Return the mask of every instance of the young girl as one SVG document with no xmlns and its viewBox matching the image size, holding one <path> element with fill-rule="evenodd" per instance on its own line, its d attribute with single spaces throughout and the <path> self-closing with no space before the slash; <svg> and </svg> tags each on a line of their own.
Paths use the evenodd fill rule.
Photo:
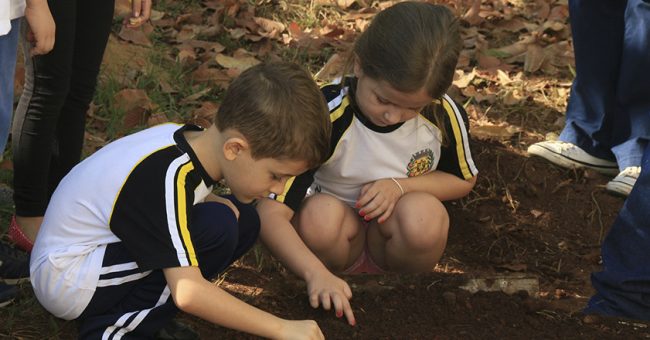
<svg viewBox="0 0 650 340">
<path fill-rule="evenodd" d="M 261 237 L 270 250 L 292 270 L 307 281 L 311 304 L 316 308 L 321 302 L 326 310 L 333 304 L 339 318 L 344 312 L 350 323 L 355 323 L 348 299 L 352 297 L 349 286 L 329 271 L 346 274 L 395 272 L 404 273 L 430 271 L 439 260 L 445 248 L 450 218 L 441 201 L 460 198 L 468 194 L 475 184 L 477 171 L 470 154 L 467 117 L 462 107 L 455 103 L 444 93 L 451 84 L 461 45 L 457 20 L 446 7 L 416 2 L 402 2 L 378 14 L 368 28 L 356 41 L 350 66 L 353 75 L 321 88 L 329 105 L 333 128 L 331 157 L 320 168 L 297 177 L 285 186 L 285 192 L 272 200 L 265 200 L 258 205 L 262 223 Z"/>
</svg>

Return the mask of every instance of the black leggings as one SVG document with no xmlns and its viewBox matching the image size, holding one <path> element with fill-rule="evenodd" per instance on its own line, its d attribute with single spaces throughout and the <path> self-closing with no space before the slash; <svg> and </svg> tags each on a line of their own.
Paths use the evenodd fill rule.
<svg viewBox="0 0 650 340">
<path fill-rule="evenodd" d="M 17 215 L 27 217 L 43 216 L 50 196 L 60 181 L 80 160 L 85 130 L 85 114 L 93 97 L 100 66 L 112 23 L 114 0 L 49 0 L 48 4 L 56 24 L 55 47 L 49 54 L 28 58 L 29 43 L 25 43 L 25 87 L 15 114 L 12 130 L 14 173 L 14 198 Z"/>
</svg>

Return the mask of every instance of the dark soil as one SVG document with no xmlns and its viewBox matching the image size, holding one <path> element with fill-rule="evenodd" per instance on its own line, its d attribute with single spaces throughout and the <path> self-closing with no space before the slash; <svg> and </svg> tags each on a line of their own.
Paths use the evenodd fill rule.
<svg viewBox="0 0 650 340">
<path fill-rule="evenodd" d="M 608 179 L 594 172 L 568 170 L 556 167 L 540 159 L 528 157 L 499 143 L 476 142 L 474 146 L 474 153 L 480 173 L 474 192 L 466 199 L 448 204 L 452 223 L 447 250 L 439 266 L 433 272 L 416 275 L 354 276 L 346 278 L 353 288 L 352 304 L 358 324 L 354 328 L 323 309 L 314 310 L 309 306 L 304 283 L 274 263 L 270 265 L 267 259 L 257 271 L 261 256 L 251 254 L 224 275 L 221 286 L 246 301 L 283 318 L 316 320 L 328 339 L 471 339 L 550 338 L 573 339 L 615 338 L 619 339 L 650 338 L 649 324 L 630 320 L 586 316 L 580 313 L 592 293 L 589 276 L 591 272 L 599 270 L 600 244 L 624 199 L 607 194 L 603 188 Z M 539 293 L 536 297 L 522 291 L 511 295 L 500 292 L 478 292 L 474 294 L 458 288 L 469 279 L 516 275 L 539 279 Z M 214 326 L 192 317 L 186 316 L 206 339 L 247 339 L 251 336 Z"/>
<path fill-rule="evenodd" d="M 540 339 L 650 339 L 648 323 L 631 320 L 585 316 L 581 312 L 592 293 L 589 275 L 600 268 L 600 244 L 624 199 L 607 194 L 603 188 L 608 179 L 594 172 L 568 170 L 556 167 L 539 158 L 530 158 L 505 143 L 475 141 L 474 158 L 480 171 L 479 179 L 474 191 L 467 198 L 447 204 L 452 222 L 447 249 L 440 263 L 432 272 L 415 275 L 346 276 L 353 290 L 352 304 L 358 324 L 352 327 L 329 311 L 309 307 L 304 283 L 286 270 L 260 247 L 249 253 L 219 278 L 218 284 L 248 303 L 287 319 L 315 319 L 328 339 Z M 23 339 L 76 339 L 76 324 L 53 318 L 39 306 L 28 285 L 23 285 L 21 297 L 11 306 L 0 309 L 0 338 Z M 539 282 L 539 290 L 521 291 L 508 295 L 500 291 L 471 293 L 459 287 L 471 279 L 483 279 L 490 286 L 501 275 L 516 283 L 519 276 Z M 202 339 L 251 339 L 255 337 L 211 324 L 184 313 L 182 318 L 200 332 Z"/>
</svg>

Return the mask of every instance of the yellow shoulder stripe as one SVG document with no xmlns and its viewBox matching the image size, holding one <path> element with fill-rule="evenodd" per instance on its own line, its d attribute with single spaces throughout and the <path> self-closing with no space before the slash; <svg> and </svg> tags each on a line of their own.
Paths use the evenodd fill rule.
<svg viewBox="0 0 650 340">
<path fill-rule="evenodd" d="M 187 207 L 186 196 L 184 196 L 186 180 L 188 173 L 194 169 L 193 163 L 189 162 L 183 165 L 182 165 L 179 171 L 176 184 L 177 188 L 176 192 L 177 194 L 177 207 L 178 225 L 182 240 L 187 250 L 191 266 L 198 266 L 198 263 L 195 250 L 191 239 L 188 227 L 187 214 Z"/>
<path fill-rule="evenodd" d="M 460 125 L 463 124 L 460 118 L 456 108 L 452 107 L 448 100 L 445 97 L 442 101 L 443 108 L 444 108 L 450 120 L 451 125 L 456 143 L 456 148 L 457 156 L 462 174 L 465 179 L 469 179 L 473 177 L 468 164 L 467 161 L 464 144 L 468 142 L 462 137 L 464 137 L 461 130 L 465 127 Z"/>
</svg>

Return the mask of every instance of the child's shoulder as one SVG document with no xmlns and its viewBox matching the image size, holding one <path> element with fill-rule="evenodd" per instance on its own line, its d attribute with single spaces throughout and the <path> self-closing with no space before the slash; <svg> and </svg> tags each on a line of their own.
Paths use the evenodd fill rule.
<svg viewBox="0 0 650 340">
<path fill-rule="evenodd" d="M 348 91 L 350 81 L 350 77 L 338 77 L 326 84 L 321 87 L 321 91 L 325 98 L 328 103 L 335 99 L 346 95 Z"/>
</svg>

